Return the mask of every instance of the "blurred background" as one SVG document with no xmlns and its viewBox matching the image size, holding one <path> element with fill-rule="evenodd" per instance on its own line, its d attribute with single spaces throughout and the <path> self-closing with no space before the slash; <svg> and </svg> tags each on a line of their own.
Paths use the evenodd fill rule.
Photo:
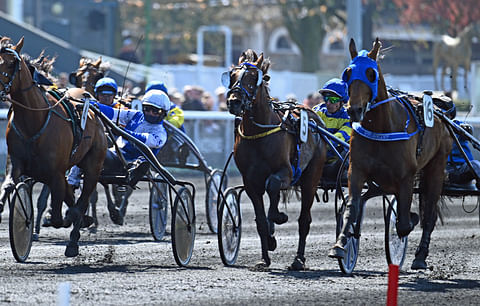
<svg viewBox="0 0 480 306">
<path fill-rule="evenodd" d="M 480 94 L 474 90 L 480 52 L 477 24 L 480 19 L 480 7 L 477 0 L 450 1 L 444 0 L 395 0 L 391 1 L 365 0 L 143 0 L 0 0 L 2 35 L 11 37 L 15 41 L 25 35 L 25 46 L 23 51 L 35 56 L 44 48 L 48 54 L 58 56 L 55 66 L 56 73 L 73 71 L 77 66 L 81 55 L 93 57 L 102 55 L 104 60 L 111 62 L 112 74 L 121 85 L 127 66 L 131 63 L 126 77 L 136 84 L 143 84 L 152 79 L 163 79 L 170 87 L 181 88 L 186 85 L 198 85 L 213 93 L 220 84 L 220 74 L 237 61 L 241 52 L 248 48 L 265 53 L 272 61 L 272 94 L 283 101 L 288 96 L 301 102 L 309 94 L 316 91 L 328 78 L 339 76 L 349 61 L 348 42 L 353 36 L 358 48 L 370 49 L 376 36 L 382 41 L 385 52 L 381 65 L 389 85 L 406 91 L 436 90 L 456 90 L 460 105 L 474 105 Z M 454 45 L 469 26 L 474 27 L 457 57 L 469 57 L 469 61 L 454 68 L 447 64 L 443 87 L 435 86 L 433 74 L 437 72 L 439 84 L 442 63 L 434 67 L 434 46 L 444 40 Z M 454 74 L 458 75 L 456 85 L 451 84 Z M 466 52 L 466 44 L 472 51 Z M 464 70 L 468 80 L 464 80 Z"/>
</svg>

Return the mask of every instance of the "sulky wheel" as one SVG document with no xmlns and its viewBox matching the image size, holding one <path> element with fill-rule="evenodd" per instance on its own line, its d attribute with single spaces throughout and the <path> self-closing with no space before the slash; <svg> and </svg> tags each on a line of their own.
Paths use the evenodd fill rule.
<svg viewBox="0 0 480 306">
<path fill-rule="evenodd" d="M 186 187 L 181 187 L 178 192 L 178 194 L 175 199 L 172 211 L 171 226 L 172 246 L 175 260 L 179 266 L 186 266 L 190 261 L 193 251 L 196 230 L 195 223 L 195 214 L 194 205 L 191 193 Z"/>
<path fill-rule="evenodd" d="M 408 242 L 408 236 L 399 239 L 396 229 L 397 212 L 397 202 L 395 197 L 393 195 L 389 200 L 387 196 L 383 196 L 384 206 L 388 204 L 387 211 L 385 218 L 385 247 L 387 263 L 398 265 L 401 270 L 401 268 L 405 259 Z"/>
<path fill-rule="evenodd" d="M 220 205 L 218 213 L 218 234 L 217 232 L 220 253 L 222 261 L 226 266 L 234 265 L 238 256 L 241 236 L 241 221 L 240 200 L 240 196 L 234 188 L 228 188 L 225 193 L 224 198 Z"/>
<path fill-rule="evenodd" d="M 359 238 L 356 238 L 354 234 L 354 230 L 356 226 L 356 222 L 349 227 L 347 234 L 347 242 L 345 246 L 345 257 L 341 259 L 338 259 L 339 265 L 342 272 L 348 275 L 352 273 L 356 265 L 357 260 L 359 252 Z M 346 204 L 348 201 L 348 197 L 346 197 L 336 215 L 337 223 L 336 232 L 337 238 L 341 232 L 343 225 L 344 219 L 343 219 L 346 209 Z"/>
<path fill-rule="evenodd" d="M 169 188 L 168 184 L 164 182 L 154 182 L 150 187 L 149 212 L 149 220 L 151 233 L 155 241 L 160 241 L 163 237 L 166 231 L 167 222 L 169 205 L 169 196 L 168 192 Z M 158 178 L 161 176 L 157 173 L 154 178 Z"/>
<path fill-rule="evenodd" d="M 217 226 L 218 228 L 217 219 L 218 204 L 217 202 L 220 185 L 223 173 L 223 171 L 218 169 L 214 169 L 207 181 L 206 201 L 205 204 L 207 221 L 210 231 L 217 234 Z M 225 175 L 223 179 L 221 191 L 225 190 L 225 189 L 228 184 L 228 177 Z"/>
<path fill-rule="evenodd" d="M 29 255 L 33 239 L 34 217 L 32 202 L 31 187 L 23 181 L 16 186 L 10 208 L 9 223 L 9 229 L 10 243 L 13 255 L 18 262 L 25 262 Z"/>
</svg>

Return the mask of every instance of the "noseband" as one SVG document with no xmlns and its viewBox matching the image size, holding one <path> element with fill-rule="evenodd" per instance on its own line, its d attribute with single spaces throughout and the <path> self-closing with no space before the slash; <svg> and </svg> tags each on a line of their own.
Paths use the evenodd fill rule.
<svg viewBox="0 0 480 306">
<path fill-rule="evenodd" d="M 7 96 L 10 92 L 11 87 L 17 73 L 21 69 L 20 65 L 21 59 L 18 53 L 13 49 L 5 47 L 0 48 L 0 53 L 9 53 L 14 55 L 16 59 L 15 64 L 15 68 L 12 74 L 6 73 L 8 72 L 1 71 L 0 74 L 8 79 L 7 83 L 3 82 L 0 78 L 0 83 L 3 87 L 3 88 L 0 92 L 0 98 L 1 100 L 5 100 Z"/>
<path fill-rule="evenodd" d="M 233 68 L 231 71 L 222 73 L 222 82 L 224 86 L 231 89 L 227 92 L 227 96 L 233 94 L 240 97 L 242 111 L 248 110 L 252 110 L 253 99 L 255 98 L 258 88 L 262 84 L 263 80 L 263 72 L 256 66 L 250 63 L 244 62 L 240 66 Z M 257 73 L 257 81 L 254 85 L 246 84 L 251 93 L 243 86 L 243 79 L 247 71 L 252 68 L 256 69 Z M 238 78 L 230 88 L 230 79 L 231 73 L 235 70 L 241 70 Z M 227 105 L 230 109 L 230 104 L 227 100 Z"/>
</svg>

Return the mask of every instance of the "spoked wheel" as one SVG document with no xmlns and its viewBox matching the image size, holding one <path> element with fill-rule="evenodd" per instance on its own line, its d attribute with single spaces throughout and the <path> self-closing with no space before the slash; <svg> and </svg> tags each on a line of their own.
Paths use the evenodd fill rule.
<svg viewBox="0 0 480 306">
<path fill-rule="evenodd" d="M 167 183 L 155 182 L 150 186 L 149 213 L 149 220 L 151 233 L 155 241 L 160 241 L 163 237 L 166 231 L 169 203 L 169 195 L 168 193 L 169 187 Z M 155 176 L 155 178 L 160 178 L 158 172 Z"/>
<path fill-rule="evenodd" d="M 356 265 L 357 260 L 359 252 L 359 239 L 354 237 L 354 229 L 356 226 L 356 222 L 349 227 L 347 234 L 347 242 L 345 246 L 345 257 L 341 259 L 338 259 L 339 265 L 342 272 L 348 275 L 352 273 Z M 339 235 L 343 227 L 343 219 L 346 209 L 346 204 L 348 200 L 347 196 L 341 206 L 337 214 L 337 225 L 336 232 L 337 238 Z"/>
<path fill-rule="evenodd" d="M 218 209 L 218 205 L 217 201 L 223 170 L 215 169 L 207 181 L 206 200 L 205 204 L 206 210 L 207 221 L 210 231 L 217 234 L 218 223 L 218 219 L 217 215 Z M 221 187 L 222 192 L 228 184 L 228 178 L 229 177 L 225 176 Z"/>
<path fill-rule="evenodd" d="M 179 266 L 186 266 L 190 261 L 193 251 L 196 230 L 195 219 L 195 213 L 193 201 L 191 193 L 186 187 L 179 188 L 179 190 L 174 202 L 172 213 L 171 227 L 172 245 L 175 260 Z"/>
<path fill-rule="evenodd" d="M 384 195 L 384 208 L 386 203 L 388 205 L 386 214 L 385 219 L 385 247 L 387 263 L 397 265 L 401 268 L 406 257 L 406 254 L 408 242 L 408 236 L 399 239 L 396 229 L 397 211 L 397 202 L 395 197 L 393 196 L 389 199 Z"/>
<path fill-rule="evenodd" d="M 224 200 L 221 202 L 218 213 L 218 234 L 217 234 L 221 258 L 224 265 L 229 266 L 234 265 L 237 259 L 239 250 L 241 234 L 241 223 L 240 200 L 240 196 L 234 188 L 228 188 L 225 193 Z"/>
<path fill-rule="evenodd" d="M 16 186 L 10 208 L 9 217 L 9 229 L 10 243 L 13 255 L 18 262 L 25 262 L 29 255 L 31 248 L 33 238 L 34 220 L 34 213 L 32 203 L 31 187 L 23 181 Z"/>
</svg>

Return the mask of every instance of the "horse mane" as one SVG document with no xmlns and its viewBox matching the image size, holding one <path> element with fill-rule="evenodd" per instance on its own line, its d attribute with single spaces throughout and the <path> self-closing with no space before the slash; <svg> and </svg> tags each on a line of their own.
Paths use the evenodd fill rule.
<svg viewBox="0 0 480 306">
<path fill-rule="evenodd" d="M 259 57 L 255 51 L 251 49 L 247 49 L 247 50 L 243 52 L 239 59 L 239 64 L 243 63 L 244 62 L 255 62 L 257 61 Z M 261 64 L 258 68 L 262 70 L 265 75 L 271 64 L 270 58 L 266 57 L 268 58 L 264 58 Z"/>
</svg>

